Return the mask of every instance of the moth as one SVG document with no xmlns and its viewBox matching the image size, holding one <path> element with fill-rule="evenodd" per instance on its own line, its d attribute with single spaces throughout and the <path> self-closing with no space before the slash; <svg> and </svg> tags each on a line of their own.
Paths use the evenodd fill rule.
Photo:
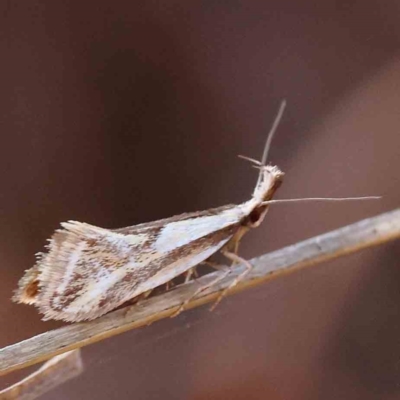
<svg viewBox="0 0 400 400">
<path fill-rule="evenodd" d="M 242 237 L 248 230 L 259 226 L 263 220 L 271 203 L 285 200 L 271 200 L 276 191 L 282 182 L 284 174 L 277 166 L 267 165 L 266 161 L 272 138 L 280 120 L 285 106 L 283 102 L 268 136 L 261 162 L 250 159 L 259 170 L 257 183 L 250 199 L 238 205 L 230 205 L 199 212 L 186 213 L 174 217 L 114 230 L 106 229 L 84 223 L 73 221 L 62 223 L 62 228 L 55 231 L 48 244 L 46 253 L 39 253 L 36 264 L 25 272 L 13 297 L 15 302 L 35 305 L 44 316 L 44 320 L 52 319 L 72 322 L 95 319 L 118 307 L 124 303 L 168 282 L 181 274 L 188 273 L 197 265 L 208 260 L 215 253 L 219 251 L 234 263 L 241 263 L 246 267 L 243 273 L 233 281 L 230 287 L 234 286 L 251 268 L 250 264 L 238 255 L 238 245 Z"/>
</svg>

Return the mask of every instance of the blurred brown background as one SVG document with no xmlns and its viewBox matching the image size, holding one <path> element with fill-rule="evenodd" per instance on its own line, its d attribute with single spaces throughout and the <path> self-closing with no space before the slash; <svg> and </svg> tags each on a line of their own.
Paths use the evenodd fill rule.
<svg viewBox="0 0 400 400">
<path fill-rule="evenodd" d="M 384 195 L 380 202 L 280 205 L 271 210 L 264 224 L 243 240 L 241 254 L 249 258 L 397 207 L 399 202 L 400 134 L 400 7 L 398 1 L 229 1 L 155 1 L 137 2 L 117 0 L 92 2 L 64 1 L 0 2 L 1 90 L 0 183 L 1 347 L 63 324 L 42 321 L 34 308 L 11 303 L 10 296 L 24 270 L 34 264 L 34 256 L 61 221 L 74 219 L 105 227 L 115 228 L 248 199 L 256 179 L 256 172 L 236 154 L 259 158 L 266 135 L 282 98 L 287 98 L 288 108 L 273 145 L 270 159 L 288 174 L 277 197 Z M 225 300 L 213 314 L 204 307 L 83 349 L 86 373 L 42 398 L 52 399 L 400 399 L 400 296 L 399 243 L 392 243 L 300 272 Z M 27 369 L 2 378 L 3 387 L 28 373 Z"/>
</svg>

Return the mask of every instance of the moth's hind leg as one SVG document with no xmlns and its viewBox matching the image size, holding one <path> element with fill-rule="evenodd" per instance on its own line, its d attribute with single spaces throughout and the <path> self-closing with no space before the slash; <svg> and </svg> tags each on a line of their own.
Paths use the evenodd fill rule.
<svg viewBox="0 0 400 400">
<path fill-rule="evenodd" d="M 222 265 L 207 260 L 202 262 L 203 263 L 210 266 L 214 269 L 225 272 L 219 276 L 206 285 L 201 286 L 181 304 L 177 311 L 170 316 L 175 317 L 181 313 L 186 307 L 189 302 L 198 295 L 205 290 L 213 286 L 223 279 L 228 275 L 230 271 L 229 267 Z M 194 270 L 193 274 L 197 274 L 196 270 Z M 187 279 L 187 274 L 186 277 Z M 186 279 L 185 282 L 186 284 Z"/>
<path fill-rule="evenodd" d="M 223 290 L 217 299 L 210 308 L 212 312 L 219 303 L 227 294 L 231 289 L 235 286 L 251 271 L 253 267 L 248 261 L 237 255 L 237 254 L 226 249 L 221 250 L 221 252 L 225 257 L 232 261 L 232 265 L 236 264 L 240 264 L 244 265 L 246 269 L 234 279 L 231 283 L 227 288 Z M 230 268 L 229 271 L 230 273 Z"/>
</svg>

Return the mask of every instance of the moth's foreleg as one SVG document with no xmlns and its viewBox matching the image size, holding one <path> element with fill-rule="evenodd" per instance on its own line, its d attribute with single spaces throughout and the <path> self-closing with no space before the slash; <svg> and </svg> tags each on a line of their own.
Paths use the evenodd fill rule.
<svg viewBox="0 0 400 400">
<path fill-rule="evenodd" d="M 210 310 L 214 310 L 215 308 L 227 293 L 235 286 L 251 271 L 253 267 L 248 261 L 237 255 L 237 254 L 226 249 L 221 249 L 221 253 L 235 264 L 240 264 L 244 265 L 246 269 L 234 279 L 228 287 L 224 289 L 217 299 L 211 307 Z"/>
</svg>

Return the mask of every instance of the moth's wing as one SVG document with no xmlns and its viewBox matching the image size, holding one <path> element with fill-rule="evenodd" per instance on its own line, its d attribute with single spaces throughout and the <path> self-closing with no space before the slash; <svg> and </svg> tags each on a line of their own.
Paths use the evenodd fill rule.
<svg viewBox="0 0 400 400">
<path fill-rule="evenodd" d="M 170 222 L 143 224 L 129 228 L 130 233 L 126 234 L 119 231 L 113 231 L 77 222 L 62 223 L 64 229 L 58 230 L 53 236 L 48 247 L 48 253 L 42 257 L 34 268 L 37 274 L 33 274 L 39 287 L 36 297 L 35 304 L 47 319 L 60 319 L 68 321 L 77 321 L 96 318 L 117 307 L 126 301 L 146 291 L 166 282 L 206 259 L 220 248 L 231 238 L 243 216 L 239 207 L 228 207 L 215 214 L 203 213 L 190 217 L 176 220 L 169 219 Z"/>
<path fill-rule="evenodd" d="M 160 228 L 165 226 L 173 222 L 182 221 L 196 218 L 201 217 L 212 216 L 216 216 L 222 213 L 229 212 L 241 206 L 231 204 L 206 210 L 193 212 L 185 213 L 162 219 L 150 222 L 139 224 L 133 226 L 121 228 L 113 230 L 115 232 L 129 234 L 135 233 L 146 232 L 154 228 Z"/>
</svg>

